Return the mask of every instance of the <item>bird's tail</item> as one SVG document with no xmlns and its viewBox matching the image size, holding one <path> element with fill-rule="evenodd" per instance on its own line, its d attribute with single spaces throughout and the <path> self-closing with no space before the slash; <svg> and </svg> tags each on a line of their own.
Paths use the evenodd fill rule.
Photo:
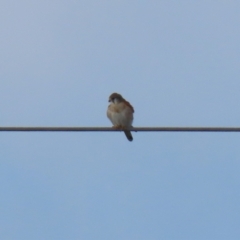
<svg viewBox="0 0 240 240">
<path fill-rule="evenodd" d="M 133 141 L 133 139 L 132 135 L 130 131 L 124 131 L 124 132 L 126 136 L 129 141 Z"/>
</svg>

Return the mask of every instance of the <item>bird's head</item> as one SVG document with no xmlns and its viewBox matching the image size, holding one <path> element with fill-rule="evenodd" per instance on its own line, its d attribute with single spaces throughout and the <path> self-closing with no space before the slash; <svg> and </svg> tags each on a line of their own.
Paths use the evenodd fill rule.
<svg viewBox="0 0 240 240">
<path fill-rule="evenodd" d="M 112 93 L 109 97 L 109 100 L 107 101 L 114 103 L 118 103 L 123 101 L 124 100 L 122 96 L 120 94 L 116 93 Z"/>
</svg>

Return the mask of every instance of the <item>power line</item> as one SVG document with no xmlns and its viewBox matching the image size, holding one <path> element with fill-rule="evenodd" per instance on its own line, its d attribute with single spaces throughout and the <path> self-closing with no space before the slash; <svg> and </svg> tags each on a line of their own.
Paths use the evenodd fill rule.
<svg viewBox="0 0 240 240">
<path fill-rule="evenodd" d="M 0 127 L 0 131 L 5 132 L 105 132 L 120 131 L 122 130 L 112 128 L 110 127 Z M 240 127 L 135 127 L 131 129 L 130 130 L 130 131 L 141 132 L 240 132 Z"/>
</svg>

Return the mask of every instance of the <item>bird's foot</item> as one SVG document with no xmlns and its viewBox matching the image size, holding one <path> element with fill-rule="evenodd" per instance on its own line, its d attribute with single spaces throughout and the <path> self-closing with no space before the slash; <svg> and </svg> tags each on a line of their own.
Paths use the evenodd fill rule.
<svg viewBox="0 0 240 240">
<path fill-rule="evenodd" d="M 120 125 L 115 125 L 111 127 L 115 129 L 118 130 L 122 130 L 122 126 Z"/>
</svg>

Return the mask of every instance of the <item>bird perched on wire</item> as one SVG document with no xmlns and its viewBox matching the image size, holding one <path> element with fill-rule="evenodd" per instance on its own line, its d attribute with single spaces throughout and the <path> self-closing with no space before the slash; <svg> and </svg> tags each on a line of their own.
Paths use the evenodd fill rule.
<svg viewBox="0 0 240 240">
<path fill-rule="evenodd" d="M 119 129 L 123 130 L 126 136 L 129 141 L 132 141 L 133 139 L 131 132 L 131 131 L 127 130 L 132 128 L 133 117 L 134 109 L 130 103 L 123 98 L 120 94 L 116 93 L 112 93 L 109 98 L 110 105 L 108 107 L 107 112 L 107 116 L 113 124 L 113 128 Z"/>
</svg>

